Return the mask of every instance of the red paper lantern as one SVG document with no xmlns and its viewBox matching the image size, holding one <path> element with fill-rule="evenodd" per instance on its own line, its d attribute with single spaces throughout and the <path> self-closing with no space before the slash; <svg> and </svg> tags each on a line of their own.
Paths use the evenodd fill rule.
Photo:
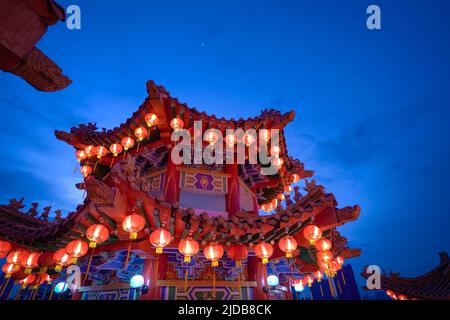
<svg viewBox="0 0 450 320">
<path fill-rule="evenodd" d="M 278 244 L 280 249 L 284 252 L 286 253 L 286 257 L 288 258 L 292 258 L 292 254 L 297 248 L 297 242 L 292 236 L 288 235 L 287 235 L 280 239 L 280 240 Z"/>
<path fill-rule="evenodd" d="M 29 285 L 33 284 L 36 281 L 37 277 L 35 274 L 30 274 L 25 278 L 20 281 L 20 282 L 22 286 L 22 289 L 24 289 Z"/>
<path fill-rule="evenodd" d="M 272 146 L 271 149 L 271 155 L 275 157 L 279 157 L 280 151 L 280 147 L 276 145 L 274 146 Z"/>
<path fill-rule="evenodd" d="M 317 270 L 317 271 L 313 273 L 313 275 L 318 282 L 320 283 L 323 277 L 323 273 L 319 270 Z"/>
<path fill-rule="evenodd" d="M 7 262 L 13 264 L 22 265 L 22 261 L 28 257 L 29 253 L 28 251 L 22 249 L 18 249 L 20 250 L 13 251 L 8 254 L 7 258 Z"/>
<path fill-rule="evenodd" d="M 290 185 L 285 185 L 284 188 L 284 192 L 288 193 L 292 192 L 293 189 L 292 188 Z"/>
<path fill-rule="evenodd" d="M 7 256 L 11 249 L 11 244 L 7 241 L 1 241 L 0 239 L 0 259 L 1 259 Z"/>
<path fill-rule="evenodd" d="M 40 267 L 40 272 L 43 273 L 47 272 L 48 267 L 49 267 L 54 264 L 54 258 L 53 260 L 54 254 L 54 252 L 52 252 L 48 251 L 41 254 L 38 259 L 38 263 L 41 268 Z"/>
<path fill-rule="evenodd" d="M 309 240 L 311 246 L 315 244 L 315 241 L 319 240 L 322 236 L 322 233 L 320 229 L 316 226 L 312 224 L 308 224 L 303 230 L 303 234 L 306 240 Z"/>
<path fill-rule="evenodd" d="M 206 258 L 212 262 L 212 267 L 217 267 L 218 265 L 218 261 L 222 258 L 224 251 L 223 246 L 216 242 L 213 242 L 209 244 L 204 248 L 204 254 Z"/>
<path fill-rule="evenodd" d="M 145 115 L 145 120 L 147 124 L 148 127 L 152 127 L 156 125 L 158 120 L 158 119 L 157 115 L 153 113 L 150 113 Z"/>
<path fill-rule="evenodd" d="M 332 244 L 331 241 L 325 238 L 321 238 L 315 242 L 315 246 L 318 251 L 324 251 L 329 250 L 332 248 Z"/>
<path fill-rule="evenodd" d="M 163 228 L 160 228 L 152 232 L 149 238 L 151 244 L 156 248 L 156 252 L 157 254 L 161 254 L 163 252 L 163 248 L 167 246 L 172 240 L 172 236 L 169 231 Z"/>
<path fill-rule="evenodd" d="M 76 263 L 76 260 L 86 254 L 88 250 L 88 245 L 85 241 L 81 240 L 73 240 L 67 244 L 65 249 L 66 249 L 67 254 L 73 259 L 71 263 Z"/>
<path fill-rule="evenodd" d="M 89 158 L 95 154 L 96 150 L 96 149 L 93 145 L 89 145 L 85 147 L 84 150 L 86 157 Z"/>
<path fill-rule="evenodd" d="M 309 274 L 303 279 L 305 280 L 309 287 L 311 287 L 314 281 L 314 278 L 310 275 Z"/>
<path fill-rule="evenodd" d="M 25 269 L 24 273 L 27 274 L 29 274 L 32 270 L 34 268 L 38 266 L 38 260 L 41 253 L 37 252 L 33 252 L 29 254 L 28 255 L 28 256 L 23 258 L 21 265 Z"/>
<path fill-rule="evenodd" d="M 189 237 L 184 239 L 180 240 L 178 247 L 180 253 L 184 255 L 184 262 L 189 263 L 191 262 L 191 257 L 198 253 L 199 249 L 199 243 L 191 237 Z"/>
<path fill-rule="evenodd" d="M 16 264 L 9 263 L 5 263 L 2 267 L 2 272 L 5 273 L 5 278 L 10 278 L 12 274 L 20 270 L 20 265 Z"/>
<path fill-rule="evenodd" d="M 77 150 L 75 154 L 78 162 L 80 162 L 85 159 L 87 158 L 86 154 L 84 150 Z"/>
<path fill-rule="evenodd" d="M 134 133 L 138 141 L 142 141 L 146 136 L 147 138 L 148 132 L 146 128 L 141 126 L 135 129 Z"/>
<path fill-rule="evenodd" d="M 55 270 L 57 272 L 61 271 L 62 267 L 64 267 L 70 265 L 72 260 L 71 256 L 67 253 L 65 248 L 63 248 L 56 251 L 53 256 L 53 260 L 56 265 Z"/>
<path fill-rule="evenodd" d="M 325 251 L 321 251 L 317 253 L 317 257 L 318 261 L 325 262 L 330 262 L 333 258 L 333 256 L 331 252 L 327 250 Z"/>
<path fill-rule="evenodd" d="M 113 144 L 111 144 L 110 148 L 110 152 L 112 153 L 114 157 L 118 157 L 116 156 L 123 151 L 123 148 L 121 144 L 115 143 Z"/>
<path fill-rule="evenodd" d="M 146 222 L 144 217 L 140 215 L 136 214 L 132 214 L 126 217 L 125 217 L 122 223 L 122 227 L 126 232 L 130 233 L 130 240 L 133 240 L 137 238 L 137 234 L 145 227 Z"/>
<path fill-rule="evenodd" d="M 298 174 L 294 173 L 292 176 L 292 183 L 296 183 L 300 180 L 300 176 Z"/>
<path fill-rule="evenodd" d="M 109 238 L 109 231 L 104 225 L 100 224 L 94 224 L 89 227 L 86 232 L 86 238 L 90 240 L 89 247 L 90 248 L 94 248 L 99 244 L 103 243 L 105 241 Z"/>
<path fill-rule="evenodd" d="M 281 193 L 277 195 L 277 199 L 281 202 L 281 201 L 285 200 L 285 195 L 282 193 Z"/>
<path fill-rule="evenodd" d="M 127 151 L 134 146 L 135 142 L 131 137 L 123 137 L 121 141 L 121 145 L 122 145 L 125 151 Z"/>
<path fill-rule="evenodd" d="M 268 259 L 272 256 L 273 252 L 273 247 L 272 245 L 264 241 L 257 244 L 254 249 L 255 255 L 261 259 L 263 264 L 267 264 L 268 263 Z"/>
<path fill-rule="evenodd" d="M 273 165 L 278 168 L 281 168 L 283 166 L 284 162 L 285 161 L 281 158 L 276 158 L 272 160 Z"/>
<path fill-rule="evenodd" d="M 340 257 L 342 256 L 337 256 L 335 259 L 336 262 L 342 267 L 342 266 L 344 263 L 344 258 Z"/>
<path fill-rule="evenodd" d="M 108 149 L 106 147 L 102 146 L 98 146 L 96 149 L 96 154 L 98 159 L 100 159 L 107 155 L 108 153 Z"/>
<path fill-rule="evenodd" d="M 236 245 L 232 245 L 228 248 L 227 253 L 228 257 L 232 259 L 236 262 L 236 267 L 241 267 L 242 265 L 242 261 L 248 258 L 248 249 L 246 245 L 242 244 L 234 244 Z"/>
<path fill-rule="evenodd" d="M 232 133 L 227 135 L 226 134 L 225 141 L 227 145 L 227 146 L 232 147 L 237 143 L 237 139 L 235 134 Z"/>
<path fill-rule="evenodd" d="M 182 129 L 184 125 L 184 121 L 180 118 L 178 117 L 176 117 L 172 119 L 170 123 L 171 128 L 175 131 L 177 131 Z"/>
<path fill-rule="evenodd" d="M 89 176 L 92 172 L 92 167 L 88 165 L 87 165 L 80 167 L 80 170 L 84 177 L 85 177 Z"/>
</svg>

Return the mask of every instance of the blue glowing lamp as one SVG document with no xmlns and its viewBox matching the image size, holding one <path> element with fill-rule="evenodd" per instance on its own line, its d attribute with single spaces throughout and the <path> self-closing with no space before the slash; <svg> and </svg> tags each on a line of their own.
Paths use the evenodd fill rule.
<svg viewBox="0 0 450 320">
<path fill-rule="evenodd" d="M 55 285 L 54 292 L 58 294 L 62 293 L 68 290 L 68 287 L 66 283 L 64 282 L 60 282 Z"/>
<path fill-rule="evenodd" d="M 144 284 L 144 277 L 141 275 L 134 275 L 130 280 L 130 284 L 131 288 L 139 288 L 143 286 Z"/>
<path fill-rule="evenodd" d="M 277 276 L 275 275 L 271 275 L 267 277 L 267 281 L 268 285 L 274 287 L 272 286 L 277 286 L 279 284 L 279 280 Z"/>
</svg>

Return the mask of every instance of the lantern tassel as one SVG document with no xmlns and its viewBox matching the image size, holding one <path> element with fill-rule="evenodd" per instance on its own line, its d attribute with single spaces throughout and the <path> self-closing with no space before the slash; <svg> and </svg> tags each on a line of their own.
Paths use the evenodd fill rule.
<svg viewBox="0 0 450 320">
<path fill-rule="evenodd" d="M 78 164 L 80 163 L 77 162 L 75 167 L 74 168 L 74 172 L 73 173 L 75 174 L 78 168 Z"/>
<path fill-rule="evenodd" d="M 22 290 L 22 286 L 21 286 L 18 291 L 14 299 L 15 300 L 20 300 L 20 298 L 23 288 Z"/>
<path fill-rule="evenodd" d="M 157 258 L 155 269 L 155 272 L 154 277 L 156 287 L 157 285 L 158 277 L 159 261 L 159 255 L 158 253 Z"/>
<path fill-rule="evenodd" d="M 239 300 L 242 300 L 241 289 L 241 276 L 239 270 L 237 273 L 238 282 L 238 286 Z"/>
<path fill-rule="evenodd" d="M 49 300 L 53 300 L 52 299 L 54 293 L 54 291 L 56 284 L 56 282 L 54 286 L 53 284 L 49 297 L 48 301 Z"/>
<path fill-rule="evenodd" d="M 88 277 L 90 268 L 91 265 L 94 252 L 95 249 L 93 248 L 91 251 L 90 258 L 89 256 L 88 264 L 85 274 L 84 278 L 82 283 L 84 284 L 86 281 Z"/>
<path fill-rule="evenodd" d="M 345 277 L 343 270 L 341 270 L 341 274 L 344 286 L 346 286 L 346 282 Z"/>
<path fill-rule="evenodd" d="M 321 297 L 323 297 L 323 290 L 321 284 L 322 283 L 319 283 L 320 293 L 321 293 Z"/>
<path fill-rule="evenodd" d="M 114 156 L 112 157 L 111 157 L 110 170 L 113 166 L 114 160 Z"/>
<path fill-rule="evenodd" d="M 98 160 L 96 160 L 93 170 L 93 172 L 96 170 L 98 162 Z"/>
<path fill-rule="evenodd" d="M 137 148 L 136 152 L 139 152 L 140 142 L 140 140 L 138 140 Z"/>
<path fill-rule="evenodd" d="M 35 297 L 37 293 L 38 289 L 33 289 L 32 292 L 30 299 L 31 300 L 35 300 Z"/>
<path fill-rule="evenodd" d="M 10 278 L 7 278 L 3 284 L 0 295 L 0 297 L 3 296 L 4 292 L 5 292 L 6 288 L 8 285 Z"/>
<path fill-rule="evenodd" d="M 132 242 L 130 238 L 127 252 L 127 254 L 124 267 L 127 268 L 130 255 L 131 248 Z"/>
<path fill-rule="evenodd" d="M 335 294 L 332 282 L 331 283 L 331 279 L 328 275 L 328 282 L 330 290 L 330 292 L 334 299 L 335 295 Z"/>
<path fill-rule="evenodd" d="M 123 157 L 122 159 L 125 159 L 126 153 L 127 150 L 124 150 Z"/>
<path fill-rule="evenodd" d="M 187 294 L 188 280 L 188 269 L 186 269 L 185 272 L 185 294 Z"/>
<path fill-rule="evenodd" d="M 216 277 L 214 267 L 213 270 L 213 300 L 216 300 Z"/>
<path fill-rule="evenodd" d="M 44 290 L 42 297 L 42 300 L 46 300 L 45 299 L 49 285 L 49 283 L 47 283 Z"/>
<path fill-rule="evenodd" d="M 342 294 L 342 290 L 340 284 L 339 279 L 336 279 L 337 281 L 339 292 L 340 293 Z"/>
</svg>

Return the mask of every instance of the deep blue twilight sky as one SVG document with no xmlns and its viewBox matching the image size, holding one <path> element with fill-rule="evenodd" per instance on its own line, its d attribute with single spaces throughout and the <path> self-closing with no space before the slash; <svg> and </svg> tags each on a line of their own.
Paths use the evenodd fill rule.
<svg viewBox="0 0 450 320">
<path fill-rule="evenodd" d="M 360 219 L 341 228 L 341 233 L 349 238 L 351 246 L 362 248 L 363 255 L 352 262 L 358 274 L 364 264 L 377 264 L 388 270 L 397 270 L 407 276 L 423 273 L 438 264 L 437 251 L 450 251 L 449 222 L 450 164 L 450 19 L 450 1 L 293 1 L 167 1 L 58 1 L 62 5 L 78 4 L 82 11 L 82 31 L 69 31 L 63 22 L 51 28 L 37 45 L 63 68 L 74 84 L 57 93 L 38 92 L 22 80 L 10 74 L 0 73 L 0 104 L 2 112 L 0 167 L 0 202 L 5 203 L 12 197 L 25 196 L 28 205 L 32 200 L 70 212 L 83 199 L 73 186 L 82 178 L 73 172 L 75 162 L 73 150 L 53 136 L 53 129 L 65 129 L 91 121 L 108 128 L 118 125 L 135 111 L 146 96 L 145 82 L 151 78 L 188 104 L 208 113 L 229 118 L 255 116 L 264 108 L 274 107 L 283 111 L 296 110 L 297 118 L 287 129 L 288 151 L 316 172 L 315 178 L 336 196 L 340 206 L 359 204 L 362 208 Z M 378 4 L 382 11 L 382 31 L 371 31 L 366 28 L 366 9 L 369 4 Z"/>
</svg>

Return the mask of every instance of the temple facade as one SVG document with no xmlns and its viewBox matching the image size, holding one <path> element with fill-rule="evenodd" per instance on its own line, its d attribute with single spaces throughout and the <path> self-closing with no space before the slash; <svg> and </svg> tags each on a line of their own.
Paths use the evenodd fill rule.
<svg viewBox="0 0 450 320">
<path fill-rule="evenodd" d="M 65 215 L 48 207 L 41 209 L 36 202 L 29 208 L 24 207 L 23 200 L 12 199 L 9 204 L 0 206 L 0 258 L 5 258 L 0 299 L 186 299 L 190 300 L 213 299 L 233 300 L 244 299 L 311 299 L 315 297 L 345 298 L 346 287 L 352 280 L 344 260 L 360 255 L 360 249 L 347 247 L 347 239 L 338 232 L 339 226 L 357 219 L 360 213 L 360 206 L 338 207 L 335 197 L 311 179 L 313 171 L 305 169 L 304 164 L 289 155 L 283 129 L 294 119 L 295 112 L 284 113 L 274 110 L 265 110 L 257 117 L 246 119 L 223 119 L 191 108 L 171 96 L 166 89 L 150 80 L 147 84 L 147 97 L 131 117 L 114 129 L 98 129 L 94 123 L 80 125 L 67 131 L 55 131 L 56 137 L 74 149 L 84 180 L 75 186 L 85 193 L 84 201 L 72 212 Z M 196 138 L 194 123 L 201 123 L 201 150 L 219 144 L 237 146 L 232 155 L 239 159 L 238 144 L 244 145 L 243 163 L 225 161 L 226 155 L 213 150 L 213 155 L 225 159 L 213 164 L 176 162 L 170 154 L 179 142 L 173 139 L 174 132 L 185 130 Z M 266 135 L 276 129 L 278 133 L 276 146 L 268 148 L 269 157 L 278 170 L 272 174 L 263 174 L 267 164 L 251 161 L 250 150 L 256 141 L 245 133 L 252 129 L 258 132 L 257 138 L 270 144 L 274 136 Z M 227 134 L 227 129 L 242 129 L 243 136 Z M 209 129 L 214 129 L 225 137 L 223 141 Z M 68 289 L 58 284 L 67 282 L 71 284 Z M 77 278 L 72 276 L 72 272 L 82 274 Z"/>
</svg>

